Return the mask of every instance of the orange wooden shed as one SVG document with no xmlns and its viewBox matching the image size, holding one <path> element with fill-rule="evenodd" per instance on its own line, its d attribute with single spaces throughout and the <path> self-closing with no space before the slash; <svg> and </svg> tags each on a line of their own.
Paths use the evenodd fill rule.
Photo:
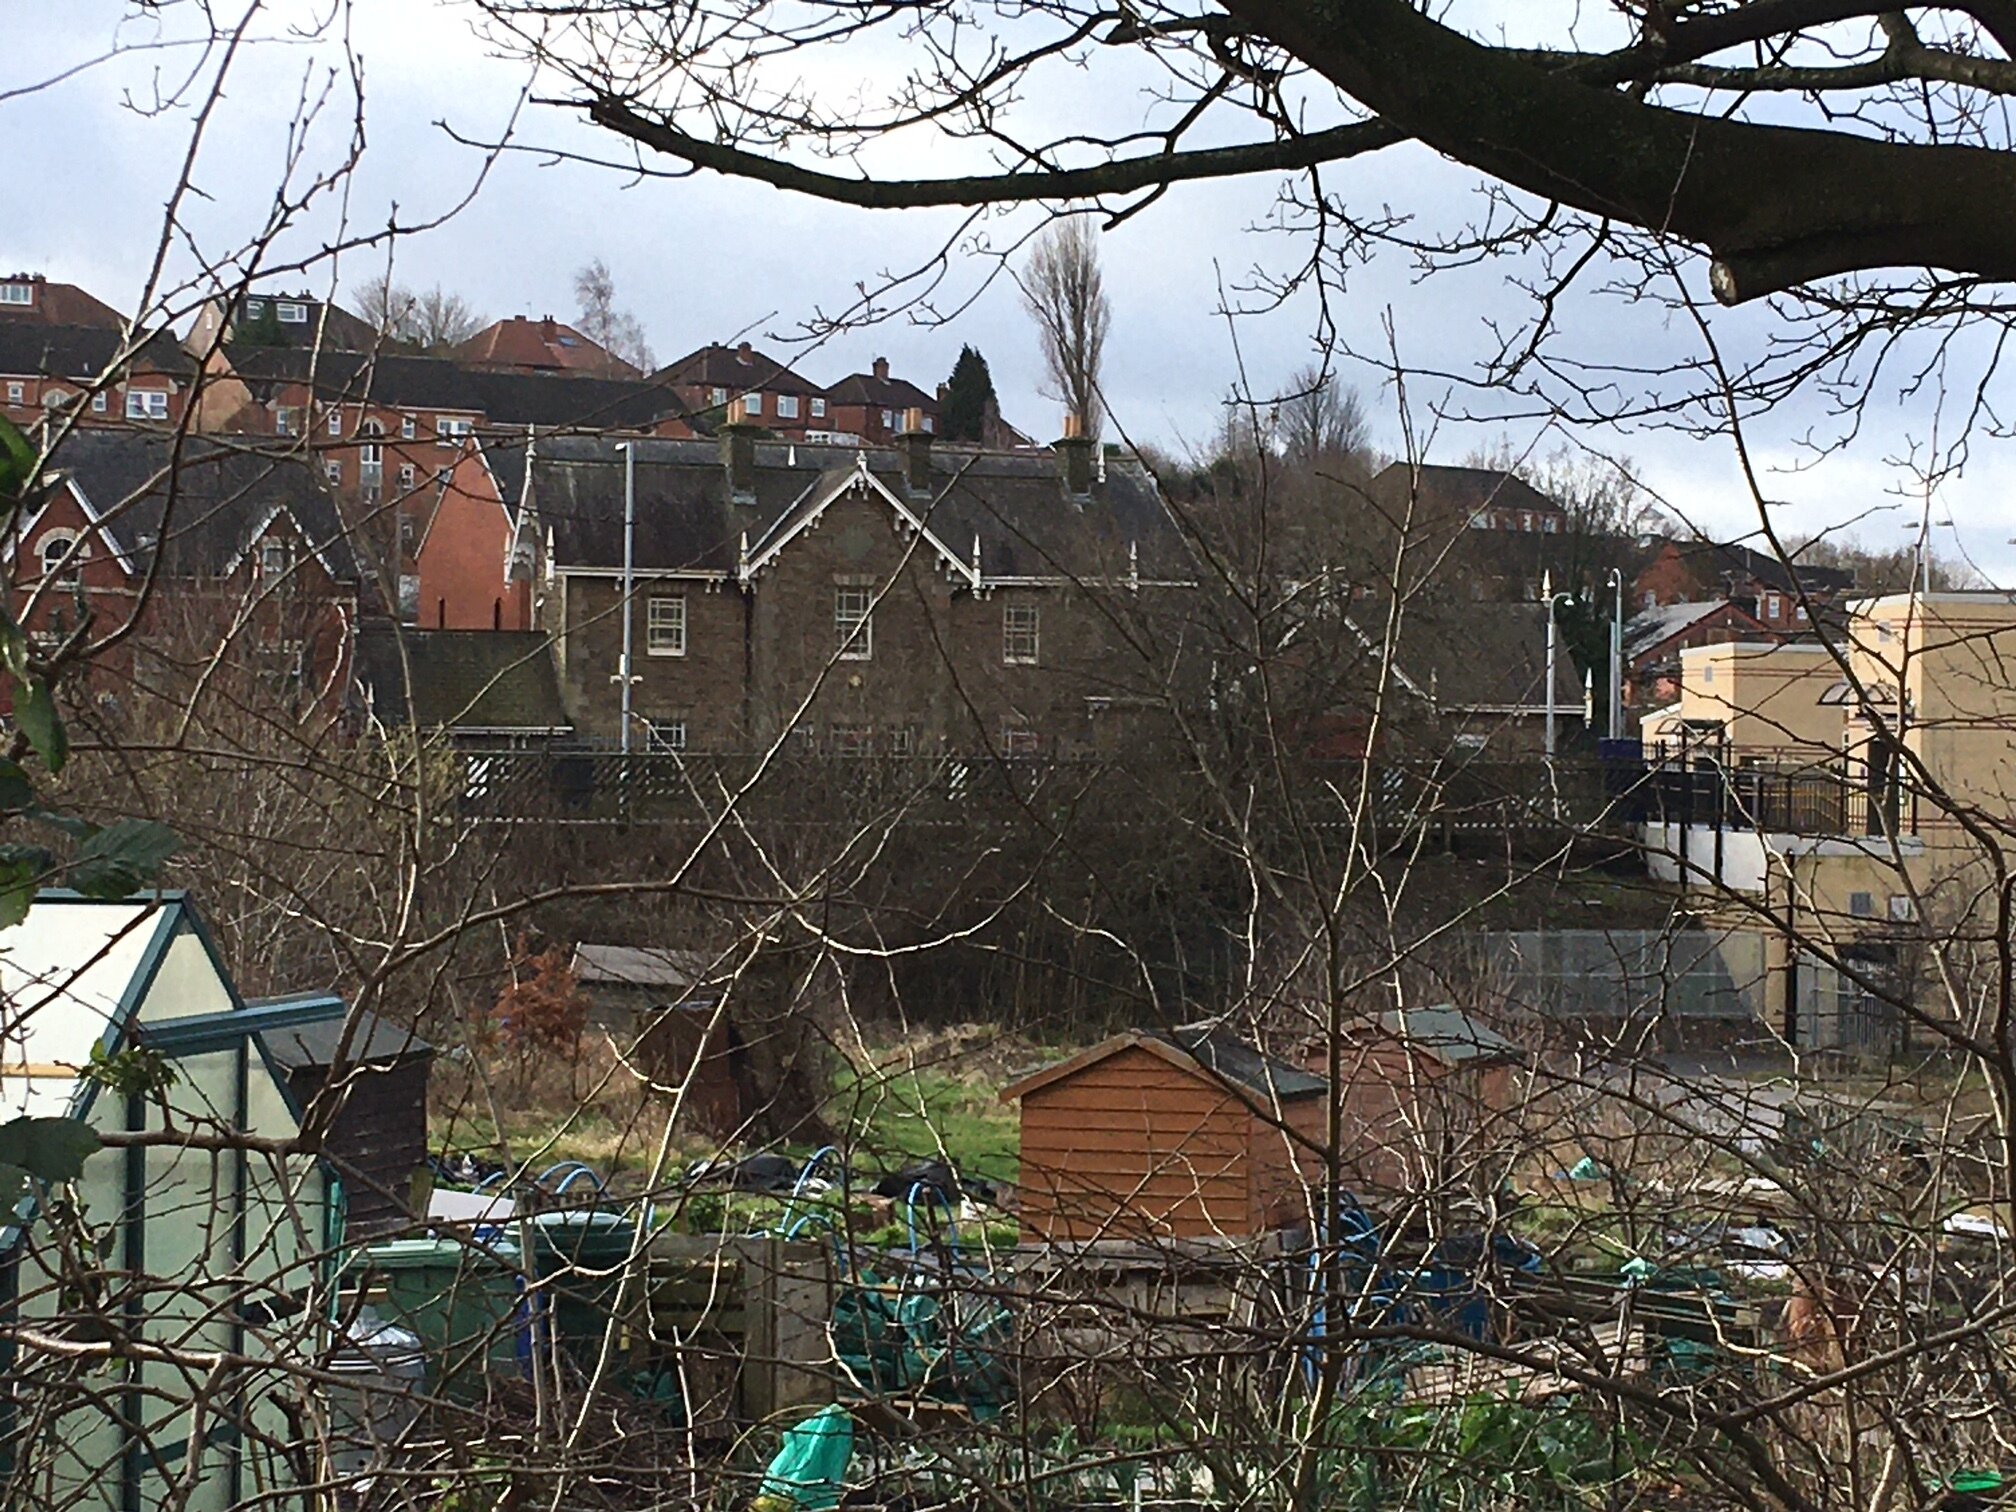
<svg viewBox="0 0 2016 1512">
<path fill-rule="evenodd" d="M 1192 1028 L 1168 1034 L 1127 1031 L 1004 1087 L 1001 1099 L 1021 1103 L 1020 1214 L 1025 1235 L 1051 1241 L 1239 1237 L 1259 1234 L 1307 1218 L 1306 1183 L 1320 1172 L 1327 1084 L 1322 1078 L 1214 1032 Z"/>
</svg>

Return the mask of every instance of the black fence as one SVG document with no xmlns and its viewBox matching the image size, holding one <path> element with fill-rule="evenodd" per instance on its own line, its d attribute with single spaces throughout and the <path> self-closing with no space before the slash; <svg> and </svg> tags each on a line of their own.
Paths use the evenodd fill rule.
<svg viewBox="0 0 2016 1512">
<path fill-rule="evenodd" d="M 1708 829 L 1732 829 L 1813 837 L 1888 836 L 1915 833 L 1918 818 L 1916 793 L 1895 781 L 1872 785 L 1840 771 L 1783 772 L 1700 763 L 1691 765 L 1615 766 L 1609 781 L 1625 817 L 1633 823 L 1661 823 Z"/>
</svg>

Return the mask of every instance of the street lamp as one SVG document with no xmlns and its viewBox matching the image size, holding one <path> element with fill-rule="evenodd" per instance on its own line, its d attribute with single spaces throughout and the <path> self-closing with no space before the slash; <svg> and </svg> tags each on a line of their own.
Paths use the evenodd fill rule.
<svg viewBox="0 0 2016 1512">
<path fill-rule="evenodd" d="M 626 758 L 631 750 L 632 703 L 634 679 L 632 673 L 635 501 L 634 449 L 631 442 L 622 441 L 616 447 L 624 456 L 624 540 L 621 590 L 622 600 L 621 651 L 617 680 L 620 684 L 620 751 Z"/>
<path fill-rule="evenodd" d="M 1615 741 L 1623 737 L 1623 575 L 1620 568 L 1612 567 L 1609 572 L 1607 582 L 1614 592 L 1613 615 L 1611 626 L 1608 693 L 1609 713 L 1607 728 L 1609 739 Z"/>
</svg>

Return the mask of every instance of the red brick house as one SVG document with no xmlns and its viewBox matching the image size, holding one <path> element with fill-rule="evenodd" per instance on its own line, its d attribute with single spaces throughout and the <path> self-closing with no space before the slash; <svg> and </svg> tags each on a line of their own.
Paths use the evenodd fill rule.
<svg viewBox="0 0 2016 1512">
<path fill-rule="evenodd" d="M 279 699 L 300 718 L 334 718 L 348 702 L 352 639 L 360 616 L 376 602 L 336 501 L 308 464 L 187 439 L 177 455 L 173 438 L 111 430 L 79 430 L 65 438 L 47 469 L 54 486 L 41 506 L 18 522 L 3 549 L 10 609 L 32 634 L 44 640 L 68 634 L 88 613 L 94 634 L 104 634 L 140 614 L 140 632 L 121 643 L 117 665 L 101 660 L 92 671 L 115 697 L 174 696 L 210 660 Z M 156 582 L 143 606 L 140 595 L 151 571 Z"/>
<path fill-rule="evenodd" d="M 642 376 L 638 369 L 619 358 L 575 328 L 548 315 L 537 320 L 520 315 L 492 323 L 453 351 L 454 360 L 473 368 L 534 373 L 635 379 Z"/>
<path fill-rule="evenodd" d="M 94 325 L 59 325 L 20 320 L 0 322 L 0 412 L 25 429 L 53 416 L 67 416 L 84 426 L 144 426 L 168 429 L 178 425 L 192 396 L 196 364 L 166 332 L 129 340 L 120 329 Z"/>
<path fill-rule="evenodd" d="M 1634 599 L 1640 610 L 1684 602 L 1740 601 L 1760 624 L 1775 631 L 1794 633 L 1810 629 L 1808 603 L 1829 607 L 1854 585 L 1854 573 L 1843 569 L 1781 560 L 1775 555 L 1738 544 L 1666 540 L 1653 545 L 1631 584 Z"/>
<path fill-rule="evenodd" d="M 744 341 L 736 347 L 707 345 L 660 369 L 652 379 L 675 392 L 689 416 L 700 417 L 710 424 L 726 420 L 729 405 L 742 400 L 742 414 L 750 423 L 779 436 L 802 440 L 810 433 L 833 431 L 826 390 Z"/>
<path fill-rule="evenodd" d="M 1528 534 L 1562 534 L 1568 529 L 1566 508 L 1514 474 L 1500 469 L 1394 462 L 1377 474 L 1370 484 L 1373 495 L 1421 524 L 1445 523 L 1451 527 Z"/>
<path fill-rule="evenodd" d="M 1691 647 L 1742 641 L 1767 642 L 1786 638 L 1784 633 L 1764 623 L 1744 604 L 1728 600 L 1660 604 L 1643 610 L 1626 623 L 1622 637 L 1625 672 L 1624 702 L 1627 706 L 1648 707 L 1677 698 L 1681 651 Z"/>
<path fill-rule="evenodd" d="M 482 444 L 473 438 L 465 443 L 440 483 L 419 531 L 415 552 L 417 598 L 403 618 L 431 630 L 523 631 L 530 628 L 531 583 L 506 580 L 518 499 L 506 498 L 503 485 L 488 464 Z"/>
<path fill-rule="evenodd" d="M 918 427 L 926 433 L 936 433 L 939 408 L 937 399 L 903 378 L 891 378 L 888 359 L 878 356 L 873 360 L 871 373 L 856 373 L 837 382 L 826 391 L 828 429 L 836 433 L 858 437 L 872 443 L 886 443 L 910 427 L 908 420 L 914 417 L 921 422 Z"/>
<path fill-rule="evenodd" d="M 0 278 L 0 321 L 60 326 L 76 326 L 118 331 L 128 325 L 124 316 L 76 285 L 48 281 L 43 274 L 22 272 Z"/>
<path fill-rule="evenodd" d="M 906 755 L 947 749 L 1072 754 L 1114 739 L 1137 708 L 1167 695 L 1168 673 L 1126 630 L 1196 585 L 1182 538 L 1147 473 L 1130 460 L 1095 469 L 1090 441 L 1062 442 L 1053 454 L 937 454 L 922 432 L 889 449 L 770 442 L 737 425 L 713 442 L 637 441 L 635 583 L 631 605 L 635 715 L 649 740 L 677 749 L 752 750 L 782 736 L 838 756 Z M 552 634 L 574 723 L 591 738 L 619 736 L 624 460 L 613 441 L 541 436 L 528 463 L 488 449 L 499 478 L 527 467 L 513 566 L 533 587 L 532 621 Z"/>
<path fill-rule="evenodd" d="M 230 298 L 211 298 L 199 309 L 185 344 L 201 358 L 228 341 L 268 347 L 312 348 L 326 352 L 366 352 L 389 347 L 381 332 L 361 317 L 304 291 L 299 293 L 242 292 Z"/>
</svg>

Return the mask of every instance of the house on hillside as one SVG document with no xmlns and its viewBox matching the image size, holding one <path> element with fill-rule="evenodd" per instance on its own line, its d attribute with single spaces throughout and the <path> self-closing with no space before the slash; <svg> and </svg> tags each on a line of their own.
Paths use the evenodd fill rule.
<svg viewBox="0 0 2016 1512">
<path fill-rule="evenodd" d="M 826 430 L 873 443 L 887 443 L 906 430 L 936 433 L 939 400 L 905 379 L 891 376 L 888 359 L 874 357 L 871 372 L 851 374 L 826 390 Z"/>
<path fill-rule="evenodd" d="M 1687 602 L 1737 602 L 1765 628 L 1781 635 L 1813 630 L 1811 607 L 1829 608 L 1855 586 L 1852 571 L 1781 559 L 1777 555 L 1738 543 L 1724 544 L 1706 541 L 1664 540 L 1651 545 L 1632 580 L 1632 595 L 1641 610 Z"/>
<path fill-rule="evenodd" d="M 0 323 L 93 328 L 117 332 L 126 329 L 127 318 L 77 285 L 51 281 L 40 273 L 20 272 L 0 278 Z"/>
<path fill-rule="evenodd" d="M 638 368 L 619 358 L 572 326 L 548 316 L 535 320 L 521 315 L 494 322 L 454 349 L 453 358 L 467 366 L 535 374 L 580 375 L 607 378 L 641 378 Z"/>
<path fill-rule="evenodd" d="M 1688 648 L 1737 641 L 1769 643 L 1781 638 L 1738 601 L 1709 599 L 1656 605 L 1639 611 L 1623 628 L 1624 704 L 1642 709 L 1664 704 L 1678 696 L 1681 653 Z"/>
<path fill-rule="evenodd" d="M 206 1392 L 201 1411 L 192 1410 L 201 1374 L 157 1360 L 132 1360 L 97 1373 L 98 1390 L 78 1391 L 76 1358 L 43 1350 L 12 1328 L 0 1328 L 0 1427 L 32 1421 L 39 1445 L 63 1444 L 31 1486 L 13 1486 L 26 1504 L 107 1508 L 171 1505 L 220 1510 L 255 1495 L 309 1496 L 294 1454 L 301 1426 L 282 1409 L 285 1394 L 300 1391 L 299 1367 L 323 1346 L 314 1319 L 342 1235 L 337 1180 L 313 1156 L 275 1153 L 234 1160 L 208 1145 L 240 1133 L 281 1152 L 301 1131 L 302 1110 L 266 1045 L 271 1038 L 341 1023 L 346 1006 L 330 995 L 252 1002 L 241 997 L 198 911 L 183 895 L 117 902 L 44 895 L 21 923 L 0 932 L 0 994 L 7 1023 L 0 1041 L 0 1123 L 19 1116 L 77 1118 L 103 1133 L 187 1136 L 91 1154 L 73 1188 L 81 1219 L 103 1241 L 89 1268 L 79 1266 L 74 1233 L 29 1201 L 0 1217 L 0 1321 L 46 1337 L 117 1338 L 236 1359 L 233 1390 Z M 93 1055 L 137 1048 L 153 1051 L 175 1075 L 152 1091 L 118 1092 L 89 1075 Z"/>
<path fill-rule="evenodd" d="M 457 743 L 482 747 L 547 745 L 574 732 L 562 696 L 551 645 L 544 633 L 409 629 L 382 622 L 362 629 L 357 640 L 357 691 L 361 718 L 370 726 L 442 735 Z"/>
<path fill-rule="evenodd" d="M 845 757 L 896 757 L 956 750 L 1013 756 L 1070 755 L 1108 742 L 1167 693 L 1169 671 L 1124 632 L 1146 615 L 1179 609 L 1195 578 L 1182 537 L 1145 470 L 1126 460 L 1095 468 L 1089 441 L 1064 441 L 1053 454 L 940 453 L 927 433 L 908 433 L 894 450 L 764 441 L 749 427 L 729 425 L 715 442 L 634 442 L 636 513 L 631 619 L 634 733 L 658 750 L 758 750 L 790 727 L 802 748 Z M 626 455 L 607 439 L 542 437 L 531 450 L 512 564 L 534 587 L 534 622 L 552 635 L 569 705 L 584 734 L 618 736 Z"/>
<path fill-rule="evenodd" d="M 1192 1025 L 1166 1034 L 1130 1030 L 1027 1075 L 1002 1088 L 1001 1101 L 1020 1104 L 1020 1219 L 1025 1236 L 1041 1241 L 1249 1238 L 1309 1219 L 1308 1185 L 1318 1179 L 1328 1123 L 1325 1079 L 1239 1042 L 1230 1032 Z"/>
<path fill-rule="evenodd" d="M 1564 534 L 1568 513 L 1562 505 L 1512 473 L 1501 469 L 1394 462 L 1372 478 L 1371 491 L 1397 513 L 1425 521 L 1450 522 L 1468 529 L 1528 534 Z"/>
<path fill-rule="evenodd" d="M 291 295 L 262 291 L 207 299 L 198 311 L 185 345 L 201 360 L 223 343 L 238 342 L 251 346 L 311 348 L 326 352 L 367 352 L 398 349 L 371 324 L 355 314 L 305 291 Z"/>
<path fill-rule="evenodd" d="M 205 441 L 113 431 L 78 431 L 63 440 L 46 473 L 48 494 L 0 546 L 12 612 L 32 635 L 54 638 L 68 633 L 88 610 L 101 634 L 133 616 L 150 573 L 156 578 L 137 634 L 93 665 L 101 693 L 120 701 L 147 695 L 173 699 L 214 655 L 222 660 L 217 676 L 237 676 L 278 696 L 299 714 L 332 717 L 345 706 L 352 637 L 362 612 L 379 602 L 336 501 L 305 461 L 266 456 Z M 144 659 L 146 676 L 129 676 L 138 663 L 123 658 Z"/>
<path fill-rule="evenodd" d="M 171 429 L 182 420 L 197 374 L 197 365 L 167 332 L 130 336 L 117 327 L 0 320 L 0 413 L 25 430 L 39 425 L 46 419 L 66 418 L 81 426 Z"/>
<path fill-rule="evenodd" d="M 659 369 L 651 380 L 670 389 L 682 403 L 684 413 L 710 427 L 729 418 L 729 405 L 740 402 L 740 415 L 748 422 L 778 436 L 804 441 L 810 433 L 833 431 L 826 390 L 745 341 L 732 348 L 716 344 L 706 345 Z"/>
</svg>

